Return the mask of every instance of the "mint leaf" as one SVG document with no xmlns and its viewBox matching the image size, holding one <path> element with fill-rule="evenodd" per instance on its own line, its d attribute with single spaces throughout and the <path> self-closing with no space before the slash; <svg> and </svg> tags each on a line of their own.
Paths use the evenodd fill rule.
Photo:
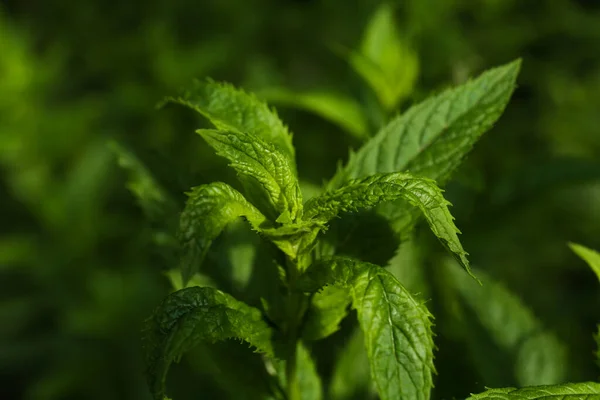
<svg viewBox="0 0 600 400">
<path fill-rule="evenodd" d="M 192 108 L 208 119 L 217 129 L 239 133 L 250 133 L 275 146 L 287 157 L 291 166 L 295 168 L 295 153 L 292 141 L 292 136 L 278 117 L 275 111 L 270 108 L 253 94 L 249 94 L 226 83 L 221 83 L 210 80 L 201 81 L 195 80 L 190 89 L 184 92 L 180 97 L 168 98 L 164 101 L 176 103 Z"/>
<path fill-rule="evenodd" d="M 306 347 L 300 342 L 297 347 L 296 374 L 298 383 L 298 387 L 300 395 L 300 400 L 322 400 L 322 385 L 321 380 L 317 372 L 315 364 L 311 357 L 310 353 Z"/>
<path fill-rule="evenodd" d="M 372 385 L 369 373 L 369 361 L 364 344 L 364 334 L 360 329 L 356 329 L 342 349 L 335 365 L 329 389 L 329 395 L 332 400 L 348 400 L 360 398 L 363 399 L 371 398 L 374 396 L 368 396 Z"/>
<path fill-rule="evenodd" d="M 364 139 L 368 138 L 368 128 L 367 119 L 360 104 L 352 98 L 342 93 L 322 90 L 318 91 L 295 92 L 282 88 L 274 88 L 265 90 L 260 94 L 270 102 L 282 106 L 294 107 L 300 109 L 312 112 L 337 125 L 350 134 L 360 139 Z"/>
<path fill-rule="evenodd" d="M 263 319 L 260 311 L 247 305 L 220 291 L 210 288 L 191 287 L 174 293 L 167 297 L 146 322 L 143 337 L 143 343 L 146 360 L 148 384 L 155 399 L 160 400 L 166 395 L 165 384 L 167 373 L 171 363 L 180 359 L 182 354 L 203 342 L 212 343 L 231 338 L 237 338 L 247 342 L 259 351 L 270 355 L 274 354 L 271 339 L 273 332 Z"/>
<path fill-rule="evenodd" d="M 346 316 L 348 312 L 348 306 L 350 305 L 351 299 L 347 289 L 333 286 L 328 286 L 313 296 L 307 314 L 306 320 L 303 327 L 302 335 L 305 340 L 318 340 L 329 336 L 339 330 L 339 325 Z"/>
<path fill-rule="evenodd" d="M 596 400 L 600 399 L 600 384 L 596 383 L 588 382 L 586 383 L 572 383 L 560 385 L 551 385 L 528 387 L 518 389 L 514 388 L 492 389 L 480 394 L 470 396 L 467 400 L 552 400 L 580 400 L 584 399 L 589 400 Z"/>
<path fill-rule="evenodd" d="M 266 221 L 265 217 L 237 191 L 225 183 L 217 182 L 193 188 L 188 194 L 189 198 L 181 215 L 178 235 L 183 251 L 181 262 L 182 279 L 184 287 L 191 277 L 195 274 L 202 263 L 212 242 L 223 230 L 230 223 L 242 216 L 246 218 L 254 229 L 258 230 L 261 224 Z"/>
<path fill-rule="evenodd" d="M 317 372 L 315 364 L 307 347 L 300 341 L 296 344 L 296 361 L 295 374 L 296 386 L 290 389 L 295 395 L 291 396 L 300 400 L 322 400 L 322 385 L 321 380 Z M 279 380 L 282 387 L 288 387 L 287 370 L 286 365 L 288 361 L 281 360 L 276 362 Z"/>
<path fill-rule="evenodd" d="M 558 383 L 563 381 L 565 377 L 567 362 L 566 348 L 555 335 L 545 330 L 542 325 L 530 310 L 522 303 L 520 299 L 501 284 L 481 271 L 476 272 L 483 282 L 483 286 L 474 285 L 472 281 L 466 278 L 456 265 L 450 261 L 446 266 L 451 278 L 445 282 L 455 287 L 464 303 L 491 337 L 496 346 L 510 355 L 514 363 L 514 375 L 520 385 L 526 386 Z M 469 332 L 465 332 L 467 345 L 472 347 L 476 360 L 481 352 L 476 346 L 476 337 Z M 478 359 L 484 364 L 492 355 L 485 354 L 485 360 Z"/>
<path fill-rule="evenodd" d="M 236 170 L 250 200 L 258 206 L 270 216 L 277 218 L 278 222 L 291 223 L 302 214 L 302 198 L 299 186 L 292 163 L 274 146 L 265 142 L 253 134 L 211 130 L 198 130 L 198 132 L 217 153 L 231 161 L 230 165 Z M 274 210 L 278 215 L 272 215 Z"/>
<path fill-rule="evenodd" d="M 340 189 L 328 192 L 318 197 L 309 200 L 305 207 L 304 218 L 316 220 L 326 223 L 341 212 L 356 211 L 363 208 L 371 208 L 382 202 L 387 202 L 402 199 L 419 208 L 424 215 L 431 229 L 443 244 L 457 259 L 471 276 L 467 255 L 460 242 L 457 235 L 459 231 L 453 222 L 453 218 L 448 209 L 449 202 L 443 198 L 442 191 L 433 180 L 417 177 L 403 173 L 391 173 L 389 174 L 379 174 L 360 180 L 351 181 Z"/>
<path fill-rule="evenodd" d="M 432 386 L 433 360 L 433 343 L 431 327 L 431 315 L 423 305 L 417 302 L 403 286 L 388 271 L 378 266 L 348 258 L 334 258 L 313 264 L 300 279 L 299 287 L 306 291 L 315 291 L 326 285 L 335 285 L 348 288 L 351 294 L 353 308 L 357 309 L 360 326 L 363 331 L 373 379 L 382 400 L 394 399 L 429 399 Z"/>
<path fill-rule="evenodd" d="M 395 21 L 392 7 L 388 3 L 383 3 L 372 16 L 365 30 L 359 51 L 351 52 L 349 56 L 350 63 L 355 70 L 371 87 L 384 107 L 389 111 L 393 110 L 401 100 L 411 93 L 417 77 L 419 66 L 417 55 L 400 37 Z"/>
<path fill-rule="evenodd" d="M 128 172 L 127 188 L 134 195 L 140 206 L 149 218 L 157 218 L 162 215 L 168 202 L 168 197 L 164 190 L 156 181 L 152 175 L 138 158 L 118 142 L 112 141 L 108 144 L 117 157 L 117 161 L 119 166 Z"/>
<path fill-rule="evenodd" d="M 574 252 L 582 259 L 587 263 L 597 276 L 600 281 L 600 253 L 579 244 L 573 243 L 569 243 L 569 246 L 573 252 Z"/>
<path fill-rule="evenodd" d="M 509 64 L 489 70 L 474 80 L 424 101 L 393 120 L 381 130 L 356 153 L 351 155 L 346 167 L 338 171 L 330 184 L 334 187 L 338 187 L 346 181 L 379 173 L 407 171 L 415 175 L 428 177 L 444 183 L 483 133 L 492 127 L 503 111 L 514 89 L 521 62 L 517 60 Z"/>
</svg>

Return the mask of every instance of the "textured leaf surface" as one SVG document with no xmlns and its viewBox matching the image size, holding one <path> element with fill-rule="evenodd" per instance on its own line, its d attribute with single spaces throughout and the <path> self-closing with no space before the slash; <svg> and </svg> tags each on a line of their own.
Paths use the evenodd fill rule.
<svg viewBox="0 0 600 400">
<path fill-rule="evenodd" d="M 600 400 L 600 384 L 589 382 L 587 383 L 578 383 L 559 385 L 552 385 L 528 387 L 518 389 L 514 388 L 492 389 L 480 394 L 470 396 L 467 400 L 561 400 Z"/>
<path fill-rule="evenodd" d="M 191 88 L 178 97 L 165 100 L 184 105 L 197 111 L 209 120 L 217 129 L 239 133 L 250 133 L 275 146 L 286 155 L 294 168 L 294 148 L 292 142 L 292 136 L 273 110 L 253 95 L 236 88 L 229 84 L 216 82 L 209 80 L 202 81 L 196 80 Z"/>
<path fill-rule="evenodd" d="M 596 251 L 576 243 L 569 243 L 570 248 L 581 258 L 587 263 L 599 279 L 600 281 L 600 253 L 596 252 Z"/>
<path fill-rule="evenodd" d="M 147 370 L 147 377 L 154 399 L 162 399 L 165 395 L 165 384 L 167 373 L 171 363 L 178 360 L 183 353 L 203 342 L 210 343 L 236 337 L 247 342 L 259 351 L 270 355 L 274 354 L 271 342 L 272 330 L 263 319 L 259 310 L 251 307 L 218 290 L 210 288 L 191 287 L 174 293 L 167 297 L 154 313 L 146 322 L 143 339 Z"/>
<path fill-rule="evenodd" d="M 338 331 L 341 321 L 346 317 L 351 300 L 350 296 L 347 289 L 333 286 L 327 286 L 313 296 L 311 302 L 303 329 L 302 334 L 303 338 L 307 340 L 317 340 L 322 339 Z"/>
<path fill-rule="evenodd" d="M 313 91 L 296 93 L 282 88 L 265 90 L 261 95 L 274 104 L 298 108 L 312 112 L 337 125 L 355 137 L 364 139 L 368 137 L 368 127 L 366 117 L 359 103 L 352 98 L 344 94 L 331 91 Z"/>
<path fill-rule="evenodd" d="M 196 272 L 203 261 L 212 242 L 223 230 L 226 225 L 243 216 L 248 220 L 254 229 L 258 229 L 261 224 L 266 221 L 265 217 L 236 190 L 224 183 L 217 182 L 196 187 L 188 194 L 189 198 L 180 218 L 179 237 L 183 253 L 181 263 L 182 278 L 184 286 Z"/>
<path fill-rule="evenodd" d="M 199 130 L 200 135 L 216 150 L 219 155 L 228 159 L 231 165 L 237 172 L 250 200 L 258 206 L 263 205 L 263 212 L 272 213 L 274 209 L 280 216 L 274 215 L 284 223 L 294 221 L 302 212 L 302 198 L 298 181 L 291 163 L 278 149 L 252 134 L 212 130 Z"/>
<path fill-rule="evenodd" d="M 408 171 L 416 175 L 428 177 L 443 183 L 462 160 L 482 134 L 490 128 L 501 115 L 514 89 L 516 79 L 520 66 L 520 60 L 488 71 L 476 79 L 454 89 L 448 90 L 413 107 L 400 116 L 393 120 L 364 145 L 357 153 L 351 155 L 347 166 L 338 172 L 330 184 L 337 188 L 345 181 L 381 173 Z"/>
<path fill-rule="evenodd" d="M 483 286 L 476 285 L 461 272 L 454 263 L 449 263 L 448 268 L 455 286 L 468 309 L 473 312 L 479 322 L 487 332 L 497 346 L 511 356 L 514 364 L 514 376 L 519 384 L 524 386 L 560 383 L 564 381 L 568 361 L 565 347 L 555 335 L 545 330 L 533 313 L 522 303 L 520 299 L 501 284 L 478 270 L 477 275 L 482 279 Z M 476 341 L 477 337 L 468 333 L 465 340 L 469 346 L 474 346 L 473 351 L 477 352 Z"/>
<path fill-rule="evenodd" d="M 453 218 L 448 209 L 449 203 L 443 196 L 442 191 L 433 180 L 417 177 L 403 173 L 392 173 L 388 174 L 379 174 L 360 180 L 353 181 L 341 188 L 309 200 L 305 208 L 305 217 L 327 222 L 333 218 L 341 212 L 354 211 L 364 208 L 371 208 L 380 203 L 402 199 L 419 208 L 425 217 L 432 231 L 456 258 L 466 270 L 470 272 L 467 255 L 458 238 L 459 231 L 453 222 Z"/>
<path fill-rule="evenodd" d="M 426 307 L 416 301 L 404 287 L 387 271 L 379 266 L 345 258 L 333 258 L 312 265 L 300 281 L 300 287 L 308 291 L 314 291 L 326 285 L 337 285 L 349 288 L 352 298 L 352 305 L 357 310 L 359 322 L 365 336 L 365 344 L 370 363 L 371 373 L 381 399 L 429 399 L 432 386 L 433 360 L 433 344 L 430 315 Z"/>
<path fill-rule="evenodd" d="M 404 97 L 411 93 L 417 77 L 419 66 L 417 56 L 413 50 L 401 39 L 395 21 L 392 7 L 384 2 L 374 13 L 365 30 L 359 51 L 352 52 L 349 57 L 350 63 L 355 70 L 371 87 L 377 96 L 381 104 L 388 110 L 393 110 Z"/>
</svg>

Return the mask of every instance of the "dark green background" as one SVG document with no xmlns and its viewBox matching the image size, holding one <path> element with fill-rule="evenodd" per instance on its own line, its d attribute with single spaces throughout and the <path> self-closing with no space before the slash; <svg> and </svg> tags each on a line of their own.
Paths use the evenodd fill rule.
<svg viewBox="0 0 600 400">
<path fill-rule="evenodd" d="M 193 131 L 201 124 L 193 113 L 173 106 L 159 111 L 153 107 L 162 97 L 175 93 L 196 77 L 210 76 L 254 91 L 277 85 L 295 89 L 334 88 L 362 99 L 372 94 L 341 57 L 331 51 L 331 43 L 356 48 L 368 17 L 380 2 L 363 0 L 186 0 L 134 2 L 99 0 L 8 0 L 0 4 L 0 388 L 6 399 L 147 399 L 139 339 L 142 321 L 170 290 L 164 271 L 175 266 L 157 252 L 151 238 L 154 226 L 125 187 L 126 177 L 105 142 L 116 138 L 142 159 L 181 207 L 190 186 L 233 177 Z M 473 263 L 501 280 L 529 305 L 542 322 L 569 345 L 569 380 L 597 379 L 592 334 L 600 317 L 600 288 L 592 273 L 565 245 L 572 240 L 600 250 L 600 2 L 567 0 L 416 0 L 395 2 L 398 27 L 417 51 L 421 65 L 416 90 L 401 108 L 490 67 L 523 57 L 523 67 L 515 94 L 500 122 L 482 139 L 447 189 L 462 239 Z M 312 114 L 287 108 L 279 111 L 294 133 L 301 179 L 318 185 L 335 171 L 336 163 L 359 143 L 336 126 Z M 441 335 L 436 398 L 464 397 L 486 385 L 461 350 Z M 171 381 L 182 399 L 226 397 L 210 375 L 197 376 L 186 362 L 175 368 Z"/>
</svg>

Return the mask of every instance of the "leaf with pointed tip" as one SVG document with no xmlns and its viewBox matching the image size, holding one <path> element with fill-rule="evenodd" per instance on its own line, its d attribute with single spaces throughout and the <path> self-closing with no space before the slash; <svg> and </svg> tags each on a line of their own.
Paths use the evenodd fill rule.
<svg viewBox="0 0 600 400">
<path fill-rule="evenodd" d="M 353 308 L 357 309 L 360 326 L 363 331 L 373 379 L 382 400 L 397 399 L 429 399 L 432 386 L 433 360 L 433 341 L 431 327 L 431 315 L 423 304 L 418 303 L 402 285 L 387 271 L 379 266 L 347 258 L 334 258 L 314 263 L 299 280 L 299 288 L 309 292 L 318 290 L 326 285 L 334 285 L 348 288 L 351 294 Z"/>
<path fill-rule="evenodd" d="M 328 192 L 307 202 L 305 209 L 304 218 L 327 222 L 341 212 L 354 211 L 364 208 L 372 208 L 380 203 L 402 199 L 419 208 L 425 217 L 432 231 L 447 249 L 452 253 L 471 276 L 467 255 L 458 238 L 459 231 L 453 222 L 453 218 L 448 209 L 449 203 L 443 196 L 442 191 L 432 179 L 416 177 L 406 173 L 390 173 L 388 174 L 379 174 L 360 180 L 353 181 L 339 189 Z"/>
<path fill-rule="evenodd" d="M 165 395 L 165 384 L 167 373 L 171 363 L 178 360 L 183 353 L 203 342 L 212 343 L 232 338 L 242 339 L 261 352 L 273 356 L 274 352 L 271 340 L 273 332 L 264 320 L 259 310 L 249 306 L 220 291 L 210 288 L 191 287 L 176 292 L 167 297 L 145 324 L 143 339 L 147 370 L 146 374 L 151 391 L 155 399 L 162 399 Z"/>
<path fill-rule="evenodd" d="M 360 50 L 349 53 L 349 61 L 354 69 L 371 87 L 377 96 L 381 104 L 389 111 L 393 110 L 401 100 L 411 93 L 417 77 L 419 65 L 417 55 L 400 37 L 394 18 L 393 9 L 389 4 L 383 3 L 374 13 L 365 30 Z"/>
<path fill-rule="evenodd" d="M 302 215 L 302 198 L 298 181 L 291 163 L 276 147 L 265 142 L 253 134 L 213 130 L 198 130 L 199 134 L 216 150 L 217 154 L 228 159 L 232 167 L 236 170 L 250 200 L 260 208 L 264 213 L 281 223 L 291 223 Z"/>
<path fill-rule="evenodd" d="M 330 184 L 331 187 L 338 187 L 348 180 L 362 178 L 378 173 L 407 171 L 415 175 L 428 177 L 444 183 L 483 133 L 492 127 L 504 110 L 514 89 L 521 62 L 517 60 L 509 64 L 486 71 L 476 79 L 468 82 L 454 89 L 448 90 L 413 107 L 384 127 L 357 152 L 351 155 L 347 165 L 336 174 Z"/>
<path fill-rule="evenodd" d="M 491 389 L 483 393 L 470 396 L 467 400 L 600 400 L 600 384 L 591 382 L 584 383 L 573 383 L 558 385 L 552 385 L 525 387 L 520 389 L 514 388 Z"/>
<path fill-rule="evenodd" d="M 186 106 L 198 112 L 208 119 L 217 129 L 239 133 L 250 133 L 275 146 L 287 157 L 291 167 L 295 168 L 295 153 L 292 141 L 292 137 L 287 128 L 281 121 L 276 112 L 255 96 L 226 83 L 216 82 L 208 79 L 203 81 L 197 80 L 193 82 L 192 88 L 184 92 L 180 97 L 168 98 L 164 102 L 172 102 Z"/>
<path fill-rule="evenodd" d="M 493 341 L 495 345 L 510 356 L 514 371 L 509 377 L 514 376 L 519 384 L 525 386 L 532 385 L 555 384 L 564 381 L 568 361 L 565 346 L 555 335 L 545 329 L 532 312 L 522 303 L 520 299 L 501 284 L 479 270 L 476 274 L 482 279 L 483 286 L 474 285 L 472 281 L 466 278 L 455 263 L 449 260 L 446 264 L 450 279 L 445 280 L 446 285 L 454 285 L 466 307 L 471 311 Z M 478 346 L 478 337 L 470 332 L 465 332 L 465 340 L 475 355 L 476 361 L 480 363 L 480 370 L 485 371 L 483 363 L 488 363 L 494 355 L 489 353 L 480 358 L 481 350 Z M 490 365 L 491 371 L 498 370 L 498 365 Z"/>
<path fill-rule="evenodd" d="M 600 281 L 600 253 L 596 252 L 596 251 L 576 243 L 569 243 L 569 246 L 573 252 L 574 252 L 589 265 Z"/>
<path fill-rule="evenodd" d="M 306 340 L 319 340 L 329 336 L 339 330 L 341 321 L 346 317 L 351 300 L 347 289 L 333 286 L 326 286 L 322 291 L 315 293 L 311 300 L 302 332 L 302 337 Z"/>
<path fill-rule="evenodd" d="M 183 285 L 185 286 L 191 277 L 195 274 L 202 263 L 213 240 L 222 232 L 226 225 L 240 217 L 245 217 L 255 230 L 259 230 L 260 225 L 267 221 L 265 217 L 237 191 L 225 183 L 218 182 L 196 187 L 188 194 L 188 200 L 180 218 L 180 225 L 178 234 L 183 253 L 181 261 L 181 266 Z"/>
<path fill-rule="evenodd" d="M 354 136 L 360 139 L 364 139 L 368 138 L 368 129 L 366 117 L 359 103 L 355 100 L 342 93 L 338 93 L 333 91 L 313 91 L 296 93 L 283 88 L 272 88 L 262 92 L 261 95 L 272 103 L 284 106 L 294 107 L 312 112 L 337 125 Z"/>
</svg>

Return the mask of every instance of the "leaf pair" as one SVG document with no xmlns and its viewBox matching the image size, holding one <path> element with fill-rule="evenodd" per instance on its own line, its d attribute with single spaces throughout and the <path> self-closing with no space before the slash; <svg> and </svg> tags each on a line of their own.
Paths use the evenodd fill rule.
<svg viewBox="0 0 600 400">
<path fill-rule="evenodd" d="M 431 327 L 431 316 L 425 306 L 416 301 L 406 289 L 386 270 L 378 266 L 346 258 L 333 258 L 313 264 L 301 278 L 299 286 L 304 291 L 315 292 L 329 285 L 347 290 L 351 299 L 353 308 L 357 310 L 359 322 L 363 332 L 373 380 L 382 399 L 428 399 L 432 387 L 433 359 L 433 341 Z"/>
</svg>

